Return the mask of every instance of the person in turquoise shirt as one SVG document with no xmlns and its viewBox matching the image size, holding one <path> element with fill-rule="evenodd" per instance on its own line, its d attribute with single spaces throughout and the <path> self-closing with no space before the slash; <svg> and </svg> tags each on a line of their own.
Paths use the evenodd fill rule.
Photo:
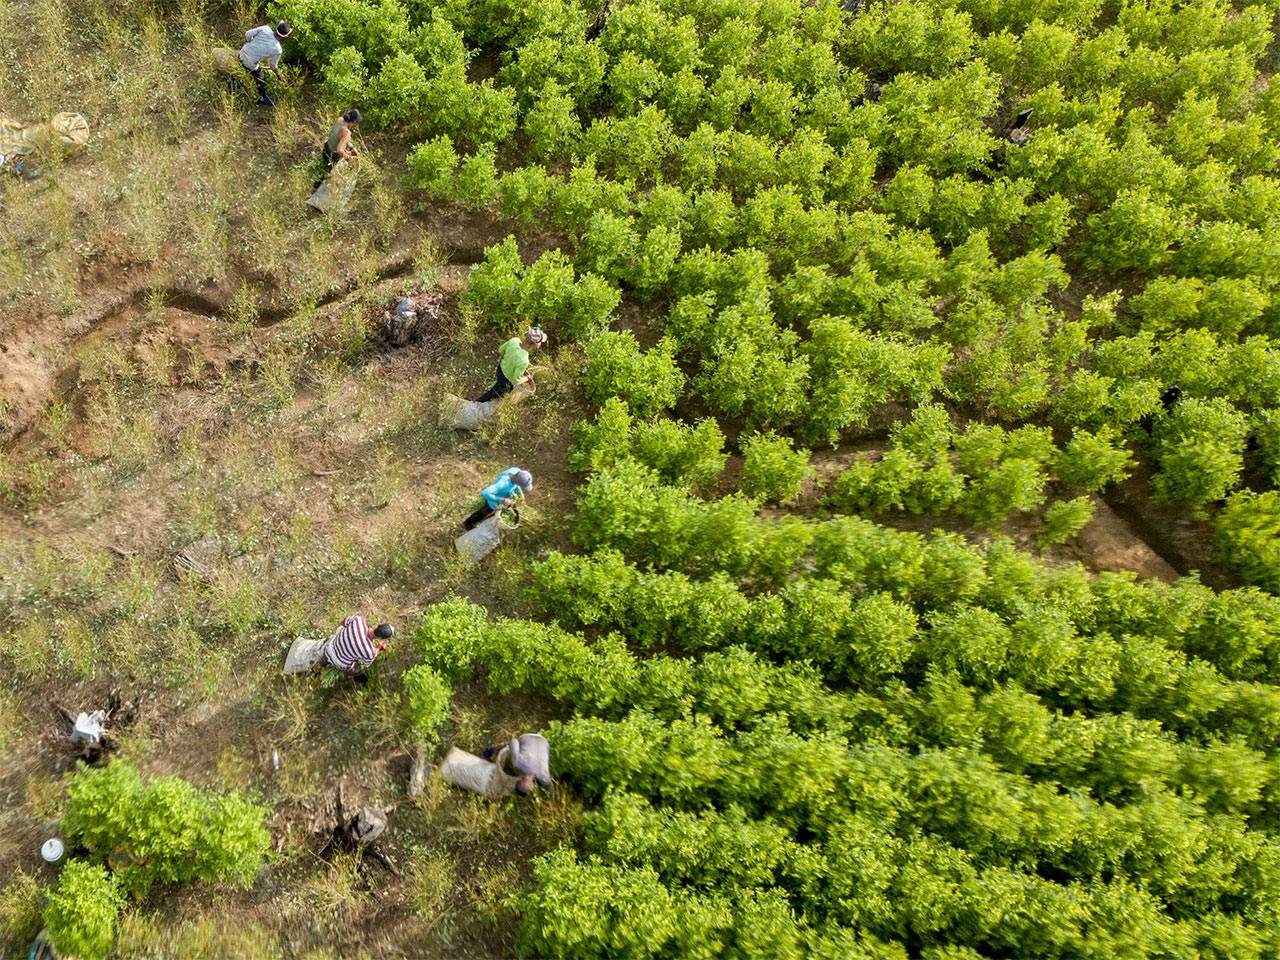
<svg viewBox="0 0 1280 960">
<path fill-rule="evenodd" d="M 528 495 L 533 489 L 533 477 L 529 471 L 516 467 L 510 467 L 505 470 L 489 485 L 481 491 L 482 505 L 464 521 L 464 529 L 470 530 L 503 507 L 512 505 L 518 500 Z"/>
<path fill-rule="evenodd" d="M 530 365 L 529 351 L 539 349 L 547 342 L 547 334 L 535 325 L 529 329 L 522 338 L 513 337 L 503 343 L 499 349 L 499 361 L 494 385 L 478 398 L 476 402 L 488 402 L 504 395 L 512 390 L 517 383 L 533 381 L 527 372 Z"/>
</svg>

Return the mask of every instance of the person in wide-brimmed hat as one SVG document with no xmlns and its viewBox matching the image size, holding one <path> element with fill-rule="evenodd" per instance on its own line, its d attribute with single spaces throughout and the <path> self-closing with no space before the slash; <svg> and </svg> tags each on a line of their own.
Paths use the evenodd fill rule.
<svg viewBox="0 0 1280 960">
<path fill-rule="evenodd" d="M 258 103 L 265 106 L 275 106 L 274 101 L 267 93 L 264 71 L 264 65 L 274 71 L 278 69 L 279 60 L 283 51 L 280 41 L 291 34 L 292 29 L 288 23 L 282 20 L 273 27 L 268 24 L 249 29 L 245 34 L 245 43 L 239 51 L 239 59 L 244 67 L 254 79 L 259 96 Z"/>
</svg>

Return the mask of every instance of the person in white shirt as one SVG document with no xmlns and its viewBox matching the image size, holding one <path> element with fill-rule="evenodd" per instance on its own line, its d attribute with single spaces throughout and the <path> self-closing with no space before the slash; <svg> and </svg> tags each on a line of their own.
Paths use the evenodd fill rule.
<svg viewBox="0 0 1280 960">
<path fill-rule="evenodd" d="M 266 106 L 274 106 L 274 101 L 267 93 L 263 64 L 272 71 L 277 70 L 282 50 L 280 40 L 290 35 L 293 30 L 287 22 L 281 20 L 274 28 L 268 25 L 259 26 L 246 31 L 245 36 L 246 41 L 238 53 L 243 66 L 254 78 L 259 96 L 258 104 Z"/>
</svg>

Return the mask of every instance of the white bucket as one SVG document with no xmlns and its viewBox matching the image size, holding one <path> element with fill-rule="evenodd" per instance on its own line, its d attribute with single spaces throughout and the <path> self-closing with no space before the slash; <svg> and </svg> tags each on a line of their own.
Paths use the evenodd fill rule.
<svg viewBox="0 0 1280 960">
<path fill-rule="evenodd" d="M 62 840 L 56 837 L 54 837 L 45 841 L 41 847 L 41 856 L 44 861 L 48 863 L 56 863 L 61 860 L 65 852 L 65 846 Z"/>
</svg>

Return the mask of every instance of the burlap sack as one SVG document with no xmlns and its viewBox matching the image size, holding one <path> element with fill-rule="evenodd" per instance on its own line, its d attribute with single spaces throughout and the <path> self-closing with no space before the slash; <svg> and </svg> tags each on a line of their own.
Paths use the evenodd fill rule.
<svg viewBox="0 0 1280 960">
<path fill-rule="evenodd" d="M 325 214 L 334 214 L 340 212 L 349 201 L 354 191 L 357 180 L 358 161 L 339 159 L 319 186 L 307 200 L 307 205 Z"/>
<path fill-rule="evenodd" d="M 441 425 L 455 429 L 475 430 L 495 417 L 504 402 L 518 403 L 534 395 L 535 389 L 533 385 L 517 384 L 508 394 L 485 402 L 466 400 L 450 394 L 445 395 L 441 410 Z"/>
<path fill-rule="evenodd" d="M 498 765 L 473 754 L 455 747 L 450 749 L 437 771 L 439 776 L 447 782 L 491 799 L 501 799 L 510 795 L 514 792 L 517 779 L 503 772 Z"/>
<path fill-rule="evenodd" d="M 238 79 L 248 79 L 248 72 L 239 58 L 238 51 L 229 47 L 217 47 L 210 50 L 211 59 L 216 70 L 228 76 Z"/>
<path fill-rule="evenodd" d="M 81 114 L 69 112 L 62 112 L 54 115 L 47 125 L 48 133 L 40 136 L 46 136 L 61 148 L 64 154 L 68 156 L 75 154 L 88 143 L 90 132 L 88 121 Z"/>
<path fill-rule="evenodd" d="M 87 120 L 79 113 L 63 112 L 56 114 L 49 122 L 29 125 L 13 120 L 0 117 L 0 154 L 24 156 L 29 155 L 37 150 L 59 149 L 65 155 L 69 156 L 81 149 L 88 142 L 90 130 Z"/>
<path fill-rule="evenodd" d="M 284 675 L 304 673 L 315 669 L 322 659 L 327 641 L 299 637 L 292 644 L 287 655 L 283 670 Z"/>
</svg>

